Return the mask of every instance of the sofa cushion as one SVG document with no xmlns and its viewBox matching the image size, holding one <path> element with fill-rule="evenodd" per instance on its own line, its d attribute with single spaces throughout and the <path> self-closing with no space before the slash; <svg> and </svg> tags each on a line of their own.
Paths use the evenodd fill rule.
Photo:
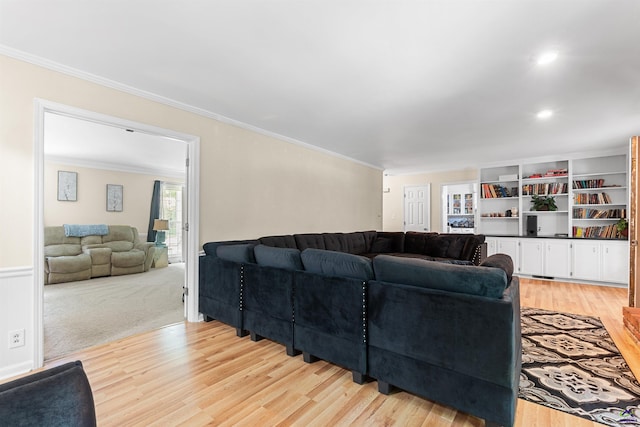
<svg viewBox="0 0 640 427">
<path fill-rule="evenodd" d="M 44 255 L 49 257 L 68 256 L 73 256 L 82 253 L 82 247 L 78 244 L 57 244 L 53 245 L 49 245 L 44 247 Z"/>
<path fill-rule="evenodd" d="M 451 241 L 447 236 L 439 235 L 435 233 L 425 237 L 425 245 L 422 253 L 430 256 L 442 258 L 446 258 L 447 254 Z"/>
<path fill-rule="evenodd" d="M 134 245 L 132 241 L 112 241 L 108 242 L 104 242 L 102 246 L 110 248 L 113 252 L 124 252 L 131 251 L 134 247 Z"/>
<path fill-rule="evenodd" d="M 446 253 L 446 258 L 461 259 L 465 245 L 468 239 L 467 235 L 461 234 L 448 234 L 439 236 L 448 240 L 449 244 Z"/>
<path fill-rule="evenodd" d="M 402 258 L 385 255 L 381 255 L 373 259 L 376 280 L 381 281 L 422 287 L 494 298 L 501 298 L 507 286 L 507 275 L 502 269 L 487 267 L 465 266 L 444 263 L 412 258 Z"/>
<path fill-rule="evenodd" d="M 404 244 L 403 252 L 419 254 L 424 254 L 427 233 L 411 232 L 405 233 Z"/>
<path fill-rule="evenodd" d="M 301 252 L 302 263 L 306 271 L 313 273 L 334 277 L 344 277 L 362 280 L 369 280 L 373 278 L 373 270 L 371 260 L 365 257 L 357 255 L 339 252 L 315 249 L 307 249 Z"/>
<path fill-rule="evenodd" d="M 109 227 L 109 233 L 101 238 L 103 243 L 117 241 L 127 241 L 133 243 L 134 241 L 134 232 L 131 226 L 113 225 Z"/>
<path fill-rule="evenodd" d="M 237 244 L 235 245 L 221 245 L 216 248 L 216 255 L 220 258 L 225 260 L 230 261 L 241 263 L 255 263 L 254 250 L 255 244 Z"/>
<path fill-rule="evenodd" d="M 140 266 L 144 265 L 145 259 L 145 254 L 142 250 L 132 249 L 134 250 L 123 252 L 112 252 L 111 257 L 111 263 L 113 267 L 127 268 Z"/>
<path fill-rule="evenodd" d="M 82 237 L 79 239 L 81 240 L 81 244 L 82 246 L 95 245 L 102 244 L 102 236 L 96 235 L 92 235 L 88 236 Z"/>
<path fill-rule="evenodd" d="M 294 270 L 302 270 L 303 268 L 299 249 L 289 248 L 272 247 L 264 245 L 257 245 L 254 249 L 254 253 L 257 264 L 263 266 Z"/>
<path fill-rule="evenodd" d="M 371 253 L 386 253 L 390 252 L 397 253 L 404 252 L 405 244 L 405 232 L 377 232 L 371 244 Z"/>
<path fill-rule="evenodd" d="M 323 234 L 319 234 L 298 234 L 294 235 L 294 240 L 295 238 L 297 248 L 302 251 L 309 248 L 318 249 L 326 249 L 324 242 Z"/>
<path fill-rule="evenodd" d="M 49 257 L 47 259 L 49 272 L 54 273 L 74 273 L 89 270 L 91 269 L 91 258 L 89 254 L 78 254 L 80 255 Z"/>
<path fill-rule="evenodd" d="M 44 234 L 44 242 L 45 246 L 56 244 L 80 244 L 80 237 L 66 237 L 63 226 L 49 226 L 45 227 Z"/>
<path fill-rule="evenodd" d="M 512 279 L 514 268 L 512 258 L 508 255 L 501 253 L 495 254 L 488 257 L 480 264 L 480 266 L 487 267 L 501 268 L 506 274 L 507 276 L 507 282 L 510 283 Z"/>
<path fill-rule="evenodd" d="M 273 236 L 261 237 L 259 240 L 262 245 L 274 247 L 285 248 L 297 248 L 295 240 L 293 235 L 284 235 L 280 236 Z"/>
</svg>

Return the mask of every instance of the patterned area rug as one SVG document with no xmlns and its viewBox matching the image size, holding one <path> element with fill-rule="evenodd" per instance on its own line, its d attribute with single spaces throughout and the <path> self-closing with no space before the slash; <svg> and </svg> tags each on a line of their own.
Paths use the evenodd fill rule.
<svg viewBox="0 0 640 427">
<path fill-rule="evenodd" d="M 594 317 L 527 308 L 522 308 L 522 334 L 523 356 L 519 398 L 610 426 L 640 426 L 640 385 L 599 319 Z"/>
</svg>

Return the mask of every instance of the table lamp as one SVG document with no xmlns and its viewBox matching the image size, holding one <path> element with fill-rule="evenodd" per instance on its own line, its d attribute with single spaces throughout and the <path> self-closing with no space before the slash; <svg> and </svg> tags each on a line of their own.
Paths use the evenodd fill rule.
<svg viewBox="0 0 640 427">
<path fill-rule="evenodd" d="M 166 246 L 164 242 L 165 242 L 165 230 L 169 230 L 168 220 L 162 219 L 155 219 L 154 221 L 153 230 L 156 231 L 155 245 L 162 247 Z"/>
</svg>

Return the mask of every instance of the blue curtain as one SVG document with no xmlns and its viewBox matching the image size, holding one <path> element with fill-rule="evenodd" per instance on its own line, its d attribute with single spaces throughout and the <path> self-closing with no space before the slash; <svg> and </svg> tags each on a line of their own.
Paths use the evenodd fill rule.
<svg viewBox="0 0 640 427">
<path fill-rule="evenodd" d="M 161 183 L 159 180 L 155 180 L 153 190 L 150 211 L 149 223 L 148 227 L 147 240 L 149 242 L 155 242 L 156 233 L 153 229 L 154 224 L 154 220 L 160 218 L 160 214 L 161 194 L 160 195 L 161 187 Z"/>
</svg>

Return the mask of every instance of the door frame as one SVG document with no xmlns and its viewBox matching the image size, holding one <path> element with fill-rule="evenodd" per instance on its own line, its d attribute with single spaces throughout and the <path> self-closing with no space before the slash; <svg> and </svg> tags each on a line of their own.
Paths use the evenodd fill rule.
<svg viewBox="0 0 640 427">
<path fill-rule="evenodd" d="M 174 139 L 187 144 L 187 151 L 185 184 L 187 203 L 187 242 L 185 256 L 187 297 L 185 307 L 188 322 L 199 321 L 197 284 L 198 279 L 199 229 L 199 178 L 200 138 L 196 136 L 82 109 L 42 99 L 36 98 L 34 102 L 34 185 L 35 195 L 33 216 L 34 220 L 34 270 L 33 279 L 34 351 L 33 356 L 34 368 L 42 367 L 44 362 L 44 334 L 43 330 L 44 286 L 44 272 L 42 268 L 44 256 L 44 125 L 45 113 L 57 114 L 101 124 Z"/>
</svg>

